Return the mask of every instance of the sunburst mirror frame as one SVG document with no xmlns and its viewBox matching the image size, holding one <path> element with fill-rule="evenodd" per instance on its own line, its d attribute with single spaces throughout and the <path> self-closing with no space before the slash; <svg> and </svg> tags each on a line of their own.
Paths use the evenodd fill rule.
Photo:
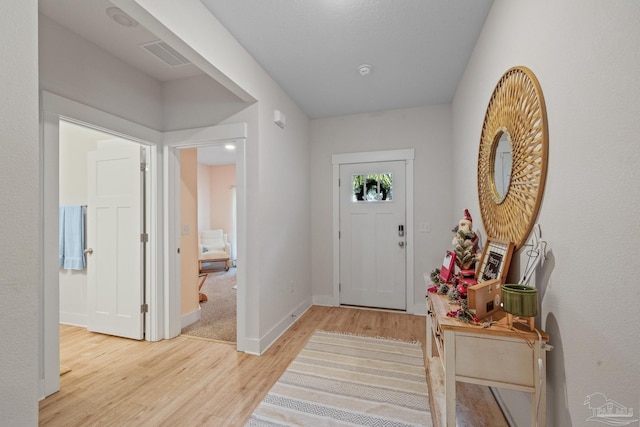
<svg viewBox="0 0 640 427">
<path fill-rule="evenodd" d="M 490 99 L 486 112 L 481 134 L 478 161 L 478 191 L 481 216 L 487 236 L 512 242 L 517 250 L 524 244 L 534 225 L 540 206 L 545 185 L 548 157 L 548 132 L 546 110 L 542 90 L 533 72 L 525 67 L 519 66 L 508 69 L 498 82 Z M 504 132 L 510 140 L 512 156 L 511 175 L 505 194 L 499 194 L 495 182 L 495 170 L 496 148 Z"/>
</svg>

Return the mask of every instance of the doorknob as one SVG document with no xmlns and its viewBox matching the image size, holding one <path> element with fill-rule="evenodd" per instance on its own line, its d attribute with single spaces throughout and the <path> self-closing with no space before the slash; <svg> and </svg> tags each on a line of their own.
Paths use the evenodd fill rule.
<svg viewBox="0 0 640 427">
<path fill-rule="evenodd" d="M 404 243 L 405 245 L 404 241 L 400 241 L 399 244 L 400 247 L 404 247 Z"/>
<path fill-rule="evenodd" d="M 93 249 L 92 248 L 88 248 L 84 250 L 84 254 L 91 254 L 93 253 Z"/>
</svg>

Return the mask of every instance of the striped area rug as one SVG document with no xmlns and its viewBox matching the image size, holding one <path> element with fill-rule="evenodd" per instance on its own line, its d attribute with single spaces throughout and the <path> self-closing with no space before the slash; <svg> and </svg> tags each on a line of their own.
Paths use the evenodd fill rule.
<svg viewBox="0 0 640 427">
<path fill-rule="evenodd" d="M 432 425 L 422 348 L 419 343 L 408 343 L 400 341 L 317 331 L 304 348 L 279 379 L 253 413 L 246 426 L 428 426 Z"/>
</svg>

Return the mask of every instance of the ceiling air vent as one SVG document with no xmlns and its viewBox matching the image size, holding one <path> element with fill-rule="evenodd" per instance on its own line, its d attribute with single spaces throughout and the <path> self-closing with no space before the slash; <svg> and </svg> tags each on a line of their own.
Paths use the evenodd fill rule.
<svg viewBox="0 0 640 427">
<path fill-rule="evenodd" d="M 153 42 L 142 44 L 140 46 L 167 65 L 171 67 L 176 67 L 188 64 L 191 62 L 183 56 L 165 42 L 159 40 Z"/>
</svg>

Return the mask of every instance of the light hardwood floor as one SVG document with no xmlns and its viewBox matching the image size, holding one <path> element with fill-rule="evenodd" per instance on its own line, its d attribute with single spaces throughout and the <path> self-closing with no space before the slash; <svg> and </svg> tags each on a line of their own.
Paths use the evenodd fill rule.
<svg viewBox="0 0 640 427">
<path fill-rule="evenodd" d="M 154 343 L 130 340 L 88 332 L 82 328 L 61 325 L 61 365 L 72 370 L 61 377 L 61 391 L 40 402 L 40 426 L 84 426 L 88 425 L 121 426 L 242 426 L 272 386 L 303 347 L 316 329 L 422 342 L 425 351 L 425 317 L 399 313 L 332 307 L 313 306 L 267 352 L 259 357 L 236 352 L 235 346 L 182 336 Z M 485 416 L 476 408 L 466 409 L 458 406 L 459 425 L 478 426 L 507 425 L 496 423 L 495 412 Z M 466 401 L 465 392 L 458 387 L 459 398 Z M 471 389 L 469 399 L 478 394 Z"/>
</svg>

